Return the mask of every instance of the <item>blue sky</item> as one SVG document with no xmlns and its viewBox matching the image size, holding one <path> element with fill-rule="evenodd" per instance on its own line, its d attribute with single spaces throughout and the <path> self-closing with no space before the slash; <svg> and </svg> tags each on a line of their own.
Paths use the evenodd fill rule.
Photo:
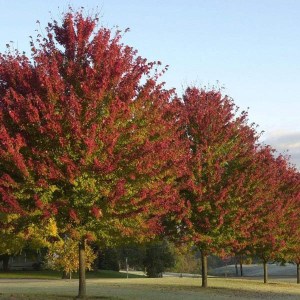
<svg viewBox="0 0 300 300">
<path fill-rule="evenodd" d="M 52 16 L 56 19 L 60 18 L 60 13 L 66 10 L 69 4 L 75 8 L 83 6 L 88 11 L 100 11 L 102 25 L 110 27 L 117 25 L 122 29 L 129 27 L 131 31 L 125 35 L 124 42 L 136 48 L 141 55 L 151 60 L 159 60 L 171 66 L 164 77 L 168 87 L 175 87 L 180 95 L 187 85 L 212 86 L 217 84 L 225 87 L 224 93 L 234 98 L 235 103 L 243 109 L 249 108 L 250 121 L 259 124 L 259 130 L 265 130 L 264 140 L 281 151 L 288 149 L 293 161 L 300 168 L 300 95 L 298 91 L 300 86 L 300 1 L 294 0 L 143 0 L 63 1 L 14 0 L 14 1 L 0 0 L 1 7 L 0 14 L 0 51 L 4 52 L 6 43 L 12 40 L 17 48 L 29 52 L 29 35 L 33 35 L 38 27 L 36 20 L 40 20 L 42 29 Z"/>
</svg>

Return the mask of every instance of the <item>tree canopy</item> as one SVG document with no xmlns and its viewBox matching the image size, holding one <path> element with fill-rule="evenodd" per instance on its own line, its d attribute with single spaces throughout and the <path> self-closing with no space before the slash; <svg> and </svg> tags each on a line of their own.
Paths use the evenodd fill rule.
<svg viewBox="0 0 300 300">
<path fill-rule="evenodd" d="M 177 101 L 173 90 L 165 90 L 162 83 L 158 83 L 160 62 L 150 62 L 139 56 L 135 50 L 121 43 L 121 31 L 114 32 L 98 26 L 98 17 L 85 17 L 81 11 L 74 13 L 70 11 L 63 15 L 62 25 L 55 21 L 47 25 L 45 38 L 39 35 L 36 41 L 31 42 L 32 49 L 31 57 L 12 51 L 0 55 L 0 195 L 0 211 L 4 213 L 15 213 L 35 220 L 53 218 L 57 225 L 59 233 L 67 234 L 70 238 L 82 241 L 93 239 L 107 245 L 129 237 L 142 240 L 164 231 L 161 220 L 168 212 L 178 216 L 185 211 L 176 186 L 179 178 L 185 174 L 185 151 L 184 140 L 180 139 L 179 125 L 175 117 Z"/>
</svg>

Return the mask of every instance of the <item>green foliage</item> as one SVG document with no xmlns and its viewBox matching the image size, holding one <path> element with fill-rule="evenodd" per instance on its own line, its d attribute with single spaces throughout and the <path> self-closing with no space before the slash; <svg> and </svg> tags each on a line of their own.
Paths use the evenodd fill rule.
<svg viewBox="0 0 300 300">
<path fill-rule="evenodd" d="M 121 248 L 118 249 L 119 262 L 122 269 L 126 269 L 127 265 L 128 265 L 130 269 L 143 270 L 144 270 L 144 261 L 146 249 L 146 244 L 138 244 L 140 245 L 134 244 L 130 244 L 132 245 L 126 245 L 125 247 Z M 127 264 L 126 266 L 126 262 L 127 260 Z"/>
<path fill-rule="evenodd" d="M 168 268 L 168 271 L 180 273 L 199 273 L 201 268 L 201 262 L 194 251 L 190 248 L 185 246 L 185 245 L 181 246 L 177 246 L 172 244 L 170 244 L 170 250 L 172 251 L 174 258 L 174 266 Z"/>
<path fill-rule="evenodd" d="M 50 269 L 62 271 L 67 272 L 65 273 L 70 274 L 77 271 L 79 267 L 78 250 L 78 242 L 73 240 L 69 238 L 64 239 L 66 240 L 61 239 L 53 243 L 49 246 L 47 255 L 46 256 L 46 264 Z M 86 268 L 91 271 L 92 267 L 92 264 L 96 257 L 91 247 L 86 243 Z"/>
<path fill-rule="evenodd" d="M 117 250 L 113 248 L 110 248 L 100 251 L 99 256 L 99 261 L 98 268 L 102 270 L 108 270 L 119 271 L 119 259 Z"/>
<path fill-rule="evenodd" d="M 37 224 L 33 222 L 34 218 L 30 218 L 26 219 L 18 214 L 6 214 L 0 213 L 0 222 L 2 225 L 0 229 L 0 254 L 15 255 L 19 253 L 25 248 L 29 248 L 35 250 L 40 249 L 46 247 L 50 245 L 49 240 L 51 238 L 57 236 L 57 229 L 55 221 L 51 218 L 46 220 L 42 220 Z"/>
<path fill-rule="evenodd" d="M 146 248 L 146 251 L 144 260 L 144 264 L 146 271 L 148 277 L 161 277 L 163 272 L 168 268 L 173 267 L 175 262 L 174 260 L 174 256 L 167 241 L 162 241 L 164 242 L 157 242 L 149 244 Z"/>
</svg>

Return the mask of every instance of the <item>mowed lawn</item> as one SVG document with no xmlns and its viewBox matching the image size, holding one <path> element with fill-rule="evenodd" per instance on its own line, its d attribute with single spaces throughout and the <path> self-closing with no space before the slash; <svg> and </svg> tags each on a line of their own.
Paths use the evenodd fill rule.
<svg viewBox="0 0 300 300">
<path fill-rule="evenodd" d="M 179 278 L 168 277 L 155 279 L 143 278 L 123 278 L 87 279 L 87 290 L 89 299 L 115 299 L 162 300 L 198 300 L 205 299 L 210 300 L 233 299 L 270 299 L 274 300 L 279 299 L 285 300 L 286 299 L 300 299 L 300 285 L 293 283 L 275 281 L 265 285 L 261 281 L 243 279 L 209 278 L 209 283 L 210 287 L 206 289 L 200 288 L 200 278 Z M 0 279 L 0 299 L 8 299 L 12 300 L 23 299 L 31 300 L 44 299 L 73 299 L 77 294 L 78 281 L 76 279 L 72 280 L 26 279 Z"/>
</svg>

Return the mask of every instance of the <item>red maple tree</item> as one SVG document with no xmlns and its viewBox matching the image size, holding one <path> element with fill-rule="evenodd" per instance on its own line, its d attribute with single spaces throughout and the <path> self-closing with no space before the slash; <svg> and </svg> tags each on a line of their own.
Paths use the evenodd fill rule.
<svg viewBox="0 0 300 300">
<path fill-rule="evenodd" d="M 163 84 L 159 83 L 160 73 L 154 69 L 159 68 L 160 62 L 150 62 L 139 56 L 135 50 L 121 43 L 121 32 L 112 33 L 108 28 L 97 28 L 98 17 L 84 17 L 82 10 L 74 13 L 72 10 L 63 15 L 62 25 L 53 20 L 46 28 L 46 36 L 39 36 L 35 42 L 31 42 L 32 58 L 18 52 L 10 51 L 0 55 L 0 212 L 5 213 L 17 213 L 26 217 L 54 218 L 60 232 L 78 240 L 80 251 L 80 274 L 79 297 L 85 297 L 84 246 L 87 239 L 94 238 L 100 243 L 111 244 L 127 238 L 143 239 L 151 237 L 163 231 L 162 219 L 168 214 L 175 216 L 183 213 L 183 204 L 178 194 L 178 179 L 186 173 L 185 161 L 187 152 L 179 128 L 174 91 L 164 89 Z"/>
<path fill-rule="evenodd" d="M 297 182 L 297 173 L 294 167 L 290 165 L 288 159 L 282 155 L 276 155 L 275 150 L 268 146 L 262 146 L 256 153 L 256 166 L 252 171 L 251 177 L 254 188 L 249 199 L 252 200 L 245 204 L 248 211 L 247 222 L 250 226 L 249 231 L 250 234 L 247 247 L 251 254 L 261 258 L 264 268 L 264 283 L 268 283 L 268 276 L 267 263 L 271 260 L 281 260 L 288 251 L 291 238 L 295 238 L 295 225 L 299 216 L 297 195 L 299 192 L 299 182 Z M 294 227 L 294 231 L 290 230 Z"/>
<path fill-rule="evenodd" d="M 284 220 L 285 236 L 285 241 L 286 247 L 281 254 L 280 258 L 286 261 L 294 262 L 296 264 L 297 274 L 297 283 L 300 284 L 300 247 L 299 243 L 300 237 L 300 173 L 294 166 L 290 166 L 286 171 L 286 175 L 284 179 L 285 183 L 283 186 L 284 190 L 283 191 L 285 195 L 285 204 L 286 216 Z"/>
<path fill-rule="evenodd" d="M 207 255 L 213 253 L 223 255 L 229 252 L 228 246 L 232 244 L 235 239 L 241 223 L 239 208 L 242 202 L 242 197 L 246 192 L 244 171 L 251 161 L 255 148 L 257 137 L 254 126 L 247 126 L 247 113 L 243 111 L 240 115 L 237 108 L 229 97 L 223 97 L 219 91 L 206 91 L 195 88 L 188 88 L 185 93 L 183 99 L 182 117 L 187 137 L 191 144 L 191 155 L 188 167 L 192 174 L 187 181 L 187 187 L 184 193 L 188 206 L 191 212 L 187 221 L 190 238 L 201 252 L 202 260 L 202 286 L 207 287 Z"/>
</svg>

